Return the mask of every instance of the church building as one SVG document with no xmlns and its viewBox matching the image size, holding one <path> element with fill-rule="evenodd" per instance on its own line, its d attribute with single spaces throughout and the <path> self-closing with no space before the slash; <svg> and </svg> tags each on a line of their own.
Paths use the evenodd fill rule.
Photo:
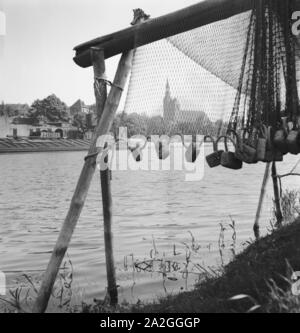
<svg viewBox="0 0 300 333">
<path fill-rule="evenodd" d="M 181 107 L 179 101 L 175 98 L 172 97 L 169 82 L 167 79 L 164 99 L 163 102 L 163 119 L 164 119 L 166 123 L 170 124 L 185 123 L 192 123 L 196 122 L 199 117 L 203 116 L 203 112 L 199 111 L 187 110 L 181 110 Z"/>
</svg>

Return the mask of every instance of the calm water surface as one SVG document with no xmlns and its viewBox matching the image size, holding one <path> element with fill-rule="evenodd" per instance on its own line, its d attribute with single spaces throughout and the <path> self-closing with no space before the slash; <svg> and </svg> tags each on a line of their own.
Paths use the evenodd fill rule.
<svg viewBox="0 0 300 333">
<path fill-rule="evenodd" d="M 226 226 L 225 239 L 231 241 L 232 232 L 228 224 L 231 216 L 236 221 L 237 241 L 237 249 L 241 249 L 243 243 L 253 237 L 252 230 L 265 164 L 260 163 L 253 166 L 245 165 L 241 171 L 233 171 L 222 168 L 210 169 L 206 166 L 203 180 L 196 182 L 185 182 L 183 171 L 170 172 L 160 171 L 114 171 L 113 176 L 112 187 L 114 206 L 114 238 L 116 263 L 120 296 L 134 303 L 138 299 L 150 299 L 168 292 L 176 292 L 186 287 L 186 279 L 182 279 L 182 273 L 171 274 L 175 279 L 168 280 L 163 284 L 161 274 L 132 271 L 132 255 L 135 260 L 143 260 L 153 254 L 153 248 L 158 252 L 157 257 L 175 260 L 184 268 L 186 248 L 191 245 L 191 233 L 200 247 L 192 257 L 193 263 L 199 263 L 206 267 L 220 265 L 221 261 L 218 244 L 221 222 Z M 84 152 L 57 152 L 45 153 L 0 155 L 0 270 L 7 272 L 9 287 L 13 287 L 24 272 L 32 276 L 41 272 L 45 269 L 62 223 L 67 211 L 83 162 Z M 73 287 L 78 298 L 88 300 L 94 297 L 104 298 L 106 286 L 101 197 L 99 173 L 94 178 L 88 197 L 70 247 L 67 253 L 73 264 L 74 274 Z M 264 232 L 269 225 L 272 207 L 272 189 L 270 181 L 261 220 Z M 289 155 L 284 162 L 278 165 L 279 173 L 289 172 L 297 161 L 297 157 Z M 283 181 L 284 188 L 299 188 L 299 177 L 289 177 Z M 196 275 L 191 274 L 188 279 L 188 286 L 193 285 Z"/>
</svg>

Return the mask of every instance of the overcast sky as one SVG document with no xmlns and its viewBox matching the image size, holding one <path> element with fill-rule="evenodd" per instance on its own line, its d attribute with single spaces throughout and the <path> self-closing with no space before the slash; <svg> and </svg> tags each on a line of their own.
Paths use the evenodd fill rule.
<svg viewBox="0 0 300 333">
<path fill-rule="evenodd" d="M 132 9 L 141 8 L 153 18 L 193 4 L 200 0 L 0 0 L 0 11 L 5 14 L 6 22 L 6 27 L 4 27 L 4 14 L 0 15 L 0 100 L 9 103 L 31 103 L 38 98 L 42 98 L 54 93 L 69 105 L 80 98 L 88 104 L 94 103 L 92 84 L 92 68 L 83 69 L 75 65 L 72 59 L 74 53 L 72 49 L 75 45 L 129 26 L 132 19 Z M 117 61 L 116 57 L 106 62 L 109 79 L 113 77 Z"/>
</svg>

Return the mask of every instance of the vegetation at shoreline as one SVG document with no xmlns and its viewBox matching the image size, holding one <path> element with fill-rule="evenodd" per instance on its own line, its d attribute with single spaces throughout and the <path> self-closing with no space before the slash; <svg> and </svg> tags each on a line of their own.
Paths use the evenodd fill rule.
<svg viewBox="0 0 300 333">
<path fill-rule="evenodd" d="M 279 229 L 251 244 L 221 271 L 215 276 L 207 276 L 206 280 L 195 286 L 194 290 L 160 298 L 153 302 L 138 302 L 133 305 L 124 303 L 112 309 L 106 302 L 95 300 L 95 304 L 83 304 L 76 310 L 80 312 L 99 313 L 122 312 L 147 313 L 251 313 L 256 312 L 265 313 L 300 313 L 300 297 L 292 294 L 292 284 L 296 282 L 292 279 L 294 271 L 300 271 L 300 217 L 296 221 Z"/>
<path fill-rule="evenodd" d="M 62 297 L 64 293 L 64 287 L 57 288 L 57 296 L 60 300 L 60 311 L 76 313 L 80 312 L 87 313 L 126 313 L 130 312 L 139 313 L 239 313 L 251 312 L 272 313 L 300 313 L 300 297 L 292 294 L 292 284 L 296 282 L 292 280 L 293 272 L 300 271 L 300 217 L 295 222 L 288 224 L 251 244 L 231 262 L 214 274 L 210 274 L 190 291 L 159 298 L 155 301 L 146 303 L 139 301 L 134 305 L 124 302 L 114 308 L 109 306 L 108 300 L 95 300 L 93 304 L 83 303 L 77 306 L 70 306 L 70 297 L 67 301 L 67 307 Z M 7 309 L 8 312 L 30 312 L 29 307 L 24 311 L 24 304 L 28 301 L 20 298 L 20 289 L 15 289 L 19 292 L 15 297 L 11 294 L 14 300 Z M 65 276 L 62 280 L 65 285 Z"/>
<path fill-rule="evenodd" d="M 293 190 L 286 190 L 282 195 L 281 200 L 284 222 L 284 226 L 275 230 L 272 222 L 270 234 L 248 245 L 246 249 L 239 254 L 235 256 L 235 238 L 230 247 L 234 258 L 230 263 L 217 270 L 208 272 L 193 290 L 162 297 L 153 302 L 138 302 L 134 305 L 123 304 L 114 309 L 110 308 L 106 302 L 96 300 L 94 304 L 83 304 L 80 311 L 97 313 L 104 312 L 181 313 L 240 313 L 251 312 L 274 313 L 287 313 L 300 312 L 300 297 L 292 294 L 292 284 L 296 282 L 292 273 L 300 270 L 300 192 Z M 221 226 L 219 249 L 223 249 L 222 238 L 223 226 Z M 235 235 L 234 221 L 232 221 L 233 229 L 233 235 Z"/>
<path fill-rule="evenodd" d="M 166 135 L 173 136 L 178 134 L 187 135 L 196 135 L 200 133 L 203 135 L 215 135 L 219 133 L 224 135 L 228 124 L 220 119 L 216 121 L 211 121 L 209 117 L 203 112 L 199 111 L 199 115 L 197 119 L 194 123 L 190 122 L 179 122 L 171 123 L 167 121 L 160 115 L 155 115 L 151 116 L 144 114 L 132 113 L 128 114 L 124 112 L 118 113 L 115 118 L 112 127 L 112 131 L 116 137 L 117 136 L 119 127 L 126 127 L 128 136 L 129 137 L 136 135 L 142 135 L 146 136 L 155 135 Z"/>
<path fill-rule="evenodd" d="M 151 304 L 135 305 L 130 309 L 134 312 L 194 312 L 198 313 L 233 312 L 247 312 L 250 310 L 260 312 L 274 312 L 278 313 L 287 312 L 300 312 L 300 297 L 294 296 L 291 289 L 293 271 L 300 271 L 300 218 L 276 231 L 252 244 L 247 248 L 225 267 L 222 275 L 215 278 L 209 278 L 204 282 L 199 285 L 192 291 L 160 299 L 156 302 Z"/>
</svg>

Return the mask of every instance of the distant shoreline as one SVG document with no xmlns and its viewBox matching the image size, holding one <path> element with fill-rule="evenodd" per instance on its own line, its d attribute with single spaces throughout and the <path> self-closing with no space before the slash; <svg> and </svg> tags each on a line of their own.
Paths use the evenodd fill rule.
<svg viewBox="0 0 300 333">
<path fill-rule="evenodd" d="M 78 139 L 37 139 L 21 138 L 19 139 L 0 139 L 0 154 L 17 153 L 47 152 L 70 151 L 88 151 L 90 144 L 90 140 Z"/>
</svg>

